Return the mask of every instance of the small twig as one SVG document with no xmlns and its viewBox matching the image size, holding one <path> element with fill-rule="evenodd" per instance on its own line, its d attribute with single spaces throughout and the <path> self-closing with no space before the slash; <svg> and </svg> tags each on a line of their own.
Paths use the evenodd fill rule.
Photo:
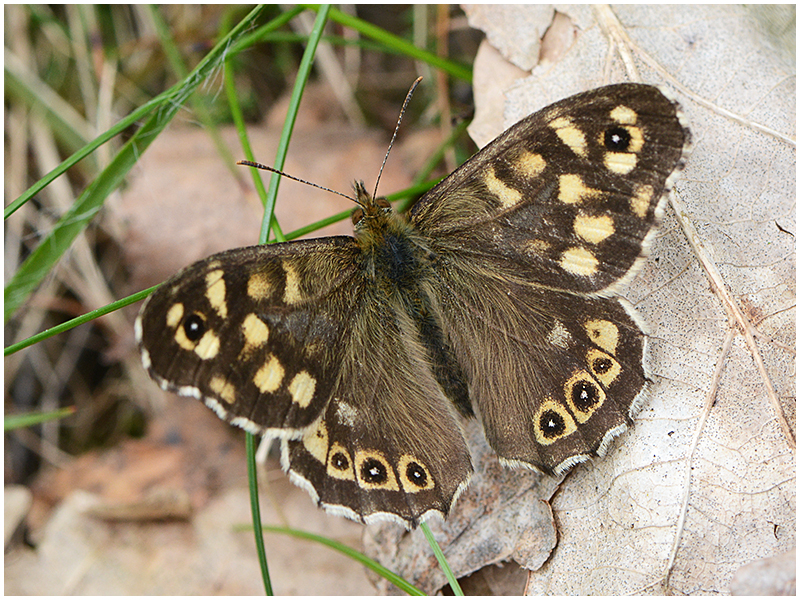
<svg viewBox="0 0 800 600">
<path fill-rule="evenodd" d="M 688 511 L 688 507 L 692 486 L 692 472 L 693 458 L 708 417 L 713 407 L 724 367 L 735 335 L 735 328 L 731 327 L 727 332 L 711 385 L 691 442 L 685 464 L 685 477 L 683 489 L 684 493 L 672 548 L 661 580 L 664 592 L 669 586 L 669 581 L 679 548 L 686 522 Z"/>
</svg>

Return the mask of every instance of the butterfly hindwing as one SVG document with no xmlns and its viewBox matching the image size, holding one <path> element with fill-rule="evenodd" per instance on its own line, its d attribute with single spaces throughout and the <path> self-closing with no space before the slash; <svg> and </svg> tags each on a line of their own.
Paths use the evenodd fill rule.
<svg viewBox="0 0 800 600">
<path fill-rule="evenodd" d="M 367 521 L 390 518 L 415 526 L 431 511 L 447 515 L 454 499 L 466 485 L 472 470 L 470 458 L 453 403 L 445 396 L 431 369 L 426 350 L 415 327 L 398 305 L 368 292 L 356 325 L 342 353 L 345 357 L 338 385 L 333 390 L 331 402 L 319 421 L 298 441 L 283 441 L 282 462 L 297 483 L 310 490 L 321 505 L 334 512 Z"/>
<path fill-rule="evenodd" d="M 646 380 L 643 364 L 645 339 L 633 309 L 614 298 L 581 298 L 565 293 L 503 281 L 485 273 L 458 273 L 448 270 L 443 277 L 441 302 L 445 329 L 461 363 L 465 365 L 473 404 L 482 422 L 487 440 L 501 459 L 514 464 L 532 466 L 549 473 L 562 473 L 575 464 L 604 451 L 613 437 L 626 429 L 641 402 Z"/>
</svg>

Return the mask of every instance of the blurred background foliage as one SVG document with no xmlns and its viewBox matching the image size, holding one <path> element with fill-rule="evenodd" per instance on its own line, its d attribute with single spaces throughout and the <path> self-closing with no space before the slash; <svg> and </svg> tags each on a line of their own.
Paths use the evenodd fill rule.
<svg viewBox="0 0 800 600">
<path fill-rule="evenodd" d="M 291 89 L 315 13 L 312 7 L 216 5 L 4 5 L 5 85 L 4 121 L 5 197 L 4 259 L 5 414 L 52 413 L 60 419 L 5 431 L 5 483 L 28 481 L 43 463 L 60 465 L 82 451 L 146 432 L 149 407 L 139 394 L 146 376 L 130 343 L 133 312 L 112 312 L 17 351 L 13 346 L 42 331 L 114 303 L 131 292 L 120 248 L 122 237 L 102 211 L 125 184 L 125 178 L 148 144 L 175 116 L 213 136 L 221 160 L 231 164 L 243 151 L 225 146 L 216 127 L 232 122 L 232 109 L 224 92 L 223 68 L 232 79 L 236 98 L 246 121 L 257 122 Z M 311 78 L 331 87 L 330 97 L 354 127 L 382 128 L 388 143 L 408 87 L 419 74 L 427 77 L 405 117 L 407 124 L 434 124 L 447 132 L 471 113 L 470 72 L 481 35 L 468 27 L 461 9 L 447 5 L 342 5 L 332 9 Z M 464 135 L 445 154 L 440 171 L 450 170 L 475 149 Z M 63 419 L 65 406 L 75 413 Z"/>
</svg>

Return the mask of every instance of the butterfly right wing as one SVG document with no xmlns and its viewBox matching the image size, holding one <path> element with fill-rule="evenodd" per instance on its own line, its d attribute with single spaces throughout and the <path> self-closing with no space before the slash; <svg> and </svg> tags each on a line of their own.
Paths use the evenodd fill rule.
<svg viewBox="0 0 800 600">
<path fill-rule="evenodd" d="M 432 372 L 425 349 L 410 318 L 383 289 L 373 286 L 359 261 L 360 251 L 353 237 L 337 237 L 230 250 L 196 263 L 161 286 L 146 302 L 135 325 L 144 363 L 152 377 L 169 391 L 201 399 L 226 420 L 249 431 L 283 439 L 282 467 L 326 509 L 357 520 L 393 519 L 411 528 L 432 513 L 447 514 L 456 496 L 465 488 L 473 468 L 453 404 L 444 396 Z"/>
<path fill-rule="evenodd" d="M 520 121 L 478 153 L 428 193 L 411 209 L 411 221 L 427 237 L 438 280 L 429 293 L 440 308 L 442 327 L 465 372 L 474 408 L 480 415 L 489 442 L 501 458 L 509 462 L 532 465 L 549 472 L 561 472 L 595 454 L 602 454 L 612 438 L 626 428 L 642 401 L 647 378 L 642 365 L 646 339 L 634 311 L 626 303 L 613 297 L 621 282 L 634 274 L 660 215 L 671 174 L 679 168 L 690 137 L 676 104 L 651 85 L 623 84 L 600 88 L 562 100 Z"/>
<path fill-rule="evenodd" d="M 358 293 L 357 245 L 352 237 L 330 238 L 241 248 L 223 252 L 193 264 L 159 287 L 144 303 L 135 326 L 144 364 L 151 376 L 166 390 L 201 399 L 224 419 L 251 432 L 296 438 L 323 412 L 339 374 L 337 350 L 346 337 L 353 309 L 352 297 Z"/>
</svg>

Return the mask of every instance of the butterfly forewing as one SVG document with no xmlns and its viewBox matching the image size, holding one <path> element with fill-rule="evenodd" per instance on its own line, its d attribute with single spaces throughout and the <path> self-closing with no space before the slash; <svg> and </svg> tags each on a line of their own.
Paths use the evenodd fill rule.
<svg viewBox="0 0 800 600">
<path fill-rule="evenodd" d="M 493 141 L 422 198 L 412 209 L 412 220 L 443 255 L 456 254 L 462 261 L 545 287 L 577 293 L 602 293 L 627 275 L 645 249 L 645 239 L 657 221 L 669 174 L 674 171 L 682 157 L 687 136 L 679 120 L 677 107 L 654 86 L 622 84 L 590 91 L 556 103 L 522 120 Z"/>
<path fill-rule="evenodd" d="M 200 398 L 226 419 L 255 432 L 295 437 L 315 420 L 326 405 L 340 369 L 339 349 L 347 333 L 360 290 L 354 239 L 341 237 L 238 249 L 221 253 L 195 264 L 161 286 L 143 306 L 138 325 L 140 342 L 149 372 L 167 390 Z"/>
</svg>

